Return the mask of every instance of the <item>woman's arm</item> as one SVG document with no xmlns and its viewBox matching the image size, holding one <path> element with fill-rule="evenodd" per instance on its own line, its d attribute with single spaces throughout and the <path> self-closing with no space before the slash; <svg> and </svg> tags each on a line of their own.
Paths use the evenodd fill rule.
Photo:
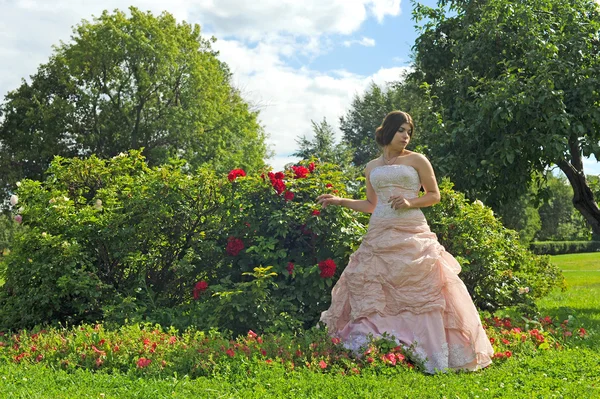
<svg viewBox="0 0 600 399">
<path fill-rule="evenodd" d="M 317 197 L 317 201 L 324 208 L 330 205 L 344 206 L 357 211 L 368 213 L 372 213 L 377 203 L 377 197 L 371 184 L 369 176 L 372 168 L 369 163 L 365 170 L 367 200 L 358 200 L 338 197 L 331 194 L 324 194 Z"/>
<path fill-rule="evenodd" d="M 418 173 L 425 192 L 423 196 L 411 199 L 407 199 L 402 196 L 392 196 L 389 200 L 391 207 L 395 209 L 418 208 L 427 207 L 439 203 L 440 199 L 440 194 L 434 172 L 430 162 L 425 156 L 418 154 L 414 166 Z"/>
</svg>

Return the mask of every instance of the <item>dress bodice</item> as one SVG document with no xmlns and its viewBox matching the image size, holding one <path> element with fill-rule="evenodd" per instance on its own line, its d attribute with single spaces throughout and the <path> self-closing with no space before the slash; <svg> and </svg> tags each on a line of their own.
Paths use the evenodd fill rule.
<svg viewBox="0 0 600 399">
<path fill-rule="evenodd" d="M 388 201 L 391 196 L 402 195 L 409 200 L 418 197 L 418 193 L 421 186 L 420 178 L 416 169 L 412 166 L 400 164 L 378 166 L 372 169 L 370 175 L 370 181 L 377 195 L 377 205 L 371 217 L 390 218 L 406 218 L 422 216 L 420 209 L 392 209 Z"/>
</svg>

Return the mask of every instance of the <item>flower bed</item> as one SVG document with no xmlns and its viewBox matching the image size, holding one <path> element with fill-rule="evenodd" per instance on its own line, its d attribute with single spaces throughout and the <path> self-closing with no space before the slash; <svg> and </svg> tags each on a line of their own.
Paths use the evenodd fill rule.
<svg viewBox="0 0 600 399">
<path fill-rule="evenodd" d="M 99 325 L 85 325 L 70 329 L 52 329 L 33 332 L 22 331 L 15 334 L 0 333 L 0 361 L 33 364 L 42 364 L 67 370 L 84 369 L 105 372 L 132 373 L 155 376 L 187 375 L 191 377 L 222 375 L 233 371 L 250 373 L 253 368 L 281 363 L 289 373 L 300 368 L 323 372 L 359 374 L 366 368 L 383 373 L 387 373 L 402 369 L 421 369 L 420 363 L 414 357 L 410 347 L 400 346 L 387 337 L 372 340 L 359 357 L 345 349 L 339 339 L 329 337 L 324 330 L 315 329 L 307 331 L 302 336 L 282 335 L 260 335 L 252 331 L 235 339 L 230 339 L 218 332 L 187 331 L 179 334 L 175 329 L 163 329 L 158 326 L 131 325 L 108 331 Z M 589 337 L 584 329 L 573 326 L 570 320 L 559 322 L 548 317 L 537 320 L 524 319 L 520 323 L 507 318 L 492 317 L 484 319 L 484 327 L 494 347 L 496 361 L 538 351 L 560 350 L 571 344 Z"/>
</svg>

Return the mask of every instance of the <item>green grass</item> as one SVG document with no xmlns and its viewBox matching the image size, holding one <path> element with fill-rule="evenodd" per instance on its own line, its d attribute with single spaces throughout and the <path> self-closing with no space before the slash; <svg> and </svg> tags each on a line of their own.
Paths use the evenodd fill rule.
<svg viewBox="0 0 600 399">
<path fill-rule="evenodd" d="M 593 271 L 600 268 L 600 254 L 558 255 L 551 260 L 564 270 L 568 288 L 564 291 L 557 290 L 538 302 L 542 314 L 563 320 L 572 315 L 574 325 L 585 327 L 591 338 L 581 342 L 580 346 L 560 351 L 539 352 L 531 356 L 516 356 L 503 362 L 497 362 L 487 369 L 479 372 L 430 376 L 405 369 L 389 375 L 374 375 L 366 373 L 359 376 L 346 376 L 317 373 L 305 370 L 287 374 L 278 366 L 260 368 L 250 376 L 229 375 L 191 380 L 184 377 L 164 379 L 139 378 L 132 375 L 94 373 L 86 371 L 72 373 L 35 366 L 25 366 L 0 362 L 0 398 L 239 398 L 482 398 L 600 398 L 600 272 Z"/>
</svg>

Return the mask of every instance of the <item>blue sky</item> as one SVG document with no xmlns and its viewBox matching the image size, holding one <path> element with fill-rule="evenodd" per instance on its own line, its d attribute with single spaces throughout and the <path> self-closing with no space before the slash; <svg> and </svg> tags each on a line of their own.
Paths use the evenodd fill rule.
<svg viewBox="0 0 600 399">
<path fill-rule="evenodd" d="M 0 0 L 0 91 L 2 95 L 17 87 L 22 79 L 32 75 L 51 54 L 53 45 L 69 40 L 73 27 L 83 19 L 89 19 L 105 10 L 126 9 L 131 5 L 157 14 L 166 11 L 174 15 L 177 19 L 199 24 L 205 36 L 214 36 L 218 39 L 214 46 L 233 71 L 233 81 L 252 108 L 260 111 L 261 122 L 267 134 L 274 157 L 268 161 L 277 170 L 296 159 L 290 155 L 297 149 L 296 140 L 303 135 L 312 136 L 311 120 L 319 121 L 325 118 L 336 127 L 340 116 L 346 113 L 354 96 L 362 94 L 372 81 L 381 85 L 398 79 L 410 64 L 410 51 L 417 34 L 411 17 L 412 5 L 408 0 L 264 0 L 256 1 L 234 0 L 99 0 Z M 586 173 L 600 173 L 597 163 L 587 161 Z M 422 4 L 434 6 L 435 0 L 423 0 Z"/>
</svg>

